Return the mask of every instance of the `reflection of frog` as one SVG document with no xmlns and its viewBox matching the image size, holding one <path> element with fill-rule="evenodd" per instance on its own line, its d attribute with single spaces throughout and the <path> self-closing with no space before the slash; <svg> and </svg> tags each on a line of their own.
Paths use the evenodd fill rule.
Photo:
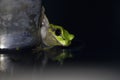
<svg viewBox="0 0 120 80">
<path fill-rule="evenodd" d="M 48 65 L 51 61 L 59 66 L 62 64 L 65 64 L 63 63 L 67 60 L 65 59 L 72 58 L 72 55 L 71 50 L 63 49 L 55 47 L 56 48 L 53 48 L 41 51 L 39 53 L 35 54 L 29 51 L 29 52 L 20 53 L 16 54 L 14 51 L 10 54 L 0 54 L 0 72 L 3 71 L 11 72 L 11 70 L 13 74 L 14 70 L 16 73 L 16 69 L 20 69 L 18 68 L 24 69 L 27 65 L 30 69 L 30 67 L 34 69 L 35 69 L 35 66 L 37 70 L 41 70 L 43 71 Z M 19 65 L 23 64 L 22 65 L 22 66 Z M 37 69 L 38 68 L 40 69 Z"/>
<path fill-rule="evenodd" d="M 54 58 L 54 60 L 60 62 L 60 64 L 64 64 L 63 63 L 66 58 L 72 58 L 72 54 L 68 53 L 67 50 L 63 49 L 62 53 L 61 53 L 57 56 Z"/>
<path fill-rule="evenodd" d="M 72 58 L 73 57 L 71 53 L 71 50 L 66 49 L 62 49 L 59 47 L 54 47 L 56 48 L 46 49 L 48 50 L 43 50 L 36 55 L 36 59 L 40 59 L 44 57 L 44 59 L 42 61 L 47 63 L 48 61 L 48 59 L 53 61 L 54 63 L 54 61 L 58 63 L 63 64 L 65 60 L 65 59 Z M 44 56 L 43 57 L 43 55 L 44 55 Z"/>
<path fill-rule="evenodd" d="M 55 47 L 56 48 L 46 49 L 48 50 L 43 50 L 36 54 L 33 53 L 29 51 L 24 53 L 23 51 L 22 53 L 20 52 L 16 53 L 15 51 L 11 52 L 11 54 L 0 54 L 0 72 L 1 70 L 6 71 L 7 68 L 11 68 L 13 66 L 16 67 L 18 67 L 15 65 L 18 65 L 22 63 L 23 64 L 25 65 L 23 66 L 32 66 L 30 67 L 38 66 L 36 67 L 40 66 L 40 68 L 43 67 L 41 68 L 45 68 L 48 63 L 52 61 L 53 62 L 56 64 L 60 64 L 60 65 L 64 63 L 66 59 L 71 58 L 72 58 L 71 50 L 63 49 Z M 29 53 L 30 54 L 25 54 L 25 53 Z M 9 64 L 12 64 L 12 66 L 11 65 Z"/>
</svg>

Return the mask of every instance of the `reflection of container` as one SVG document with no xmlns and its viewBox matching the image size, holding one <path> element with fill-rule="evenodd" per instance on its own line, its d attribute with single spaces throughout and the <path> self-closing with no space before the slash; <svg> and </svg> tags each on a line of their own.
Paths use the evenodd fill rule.
<svg viewBox="0 0 120 80">
<path fill-rule="evenodd" d="M 0 48 L 3 49 L 5 48 L 6 49 L 18 48 L 30 46 L 37 45 L 35 44 L 39 43 L 38 35 L 37 33 L 39 29 L 38 25 L 39 17 L 40 19 L 41 5 L 41 0 L 0 0 Z"/>
<path fill-rule="evenodd" d="M 5 71 L 7 68 L 7 56 L 3 55 L 5 54 L 0 54 L 0 71 Z"/>
</svg>

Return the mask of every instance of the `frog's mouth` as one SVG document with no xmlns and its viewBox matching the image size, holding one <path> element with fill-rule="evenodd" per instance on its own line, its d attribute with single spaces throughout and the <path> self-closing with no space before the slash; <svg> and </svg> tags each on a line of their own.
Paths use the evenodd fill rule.
<svg viewBox="0 0 120 80">
<path fill-rule="evenodd" d="M 71 40 L 65 41 L 60 41 L 56 39 L 56 40 L 59 44 L 59 46 L 69 46 L 71 44 Z"/>
<path fill-rule="evenodd" d="M 63 39 L 61 41 L 57 39 L 55 35 L 53 35 L 51 39 L 51 40 L 55 42 L 55 46 L 69 46 L 71 44 L 71 40 L 67 40 L 67 39 L 62 37 L 61 35 L 61 39 Z"/>
</svg>

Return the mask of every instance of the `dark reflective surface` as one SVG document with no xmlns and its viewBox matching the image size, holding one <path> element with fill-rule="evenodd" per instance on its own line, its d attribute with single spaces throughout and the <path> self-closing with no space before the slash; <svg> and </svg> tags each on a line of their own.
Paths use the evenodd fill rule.
<svg viewBox="0 0 120 80">
<path fill-rule="evenodd" d="M 23 51 L 15 51 L 17 52 L 7 51 L 11 53 L 1 53 L 0 56 L 0 80 L 42 80 L 62 80 L 60 79 L 67 80 L 81 80 L 79 79 L 86 80 L 109 80 L 115 80 L 119 79 L 120 69 L 119 60 L 117 60 L 111 56 L 112 57 L 98 56 L 88 56 L 84 55 L 85 53 L 84 48 L 79 47 L 75 49 L 67 48 L 63 48 L 57 47 L 59 48 L 54 48 L 49 50 L 43 51 L 41 51 L 37 53 L 31 52 L 31 50 Z"/>
</svg>

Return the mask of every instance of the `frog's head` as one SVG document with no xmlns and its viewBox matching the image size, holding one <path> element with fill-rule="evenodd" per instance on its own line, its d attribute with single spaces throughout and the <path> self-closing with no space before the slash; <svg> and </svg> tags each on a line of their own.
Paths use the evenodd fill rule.
<svg viewBox="0 0 120 80">
<path fill-rule="evenodd" d="M 50 28 L 49 26 L 47 33 L 46 39 L 45 43 L 46 41 L 47 45 L 52 46 L 69 46 L 70 45 L 72 40 L 73 40 L 74 36 L 75 35 L 71 34 L 66 30 L 62 27 L 57 25 L 50 24 Z"/>
</svg>

